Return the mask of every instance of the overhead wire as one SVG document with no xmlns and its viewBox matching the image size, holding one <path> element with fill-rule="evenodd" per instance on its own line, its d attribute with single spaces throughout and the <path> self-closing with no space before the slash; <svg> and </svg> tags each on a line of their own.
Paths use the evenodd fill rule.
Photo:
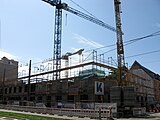
<svg viewBox="0 0 160 120">
<path fill-rule="evenodd" d="M 129 40 L 124 42 L 125 43 L 124 46 L 126 46 L 133 43 L 147 38 L 156 36 L 160 35 L 160 31 L 156 31 L 158 32 L 155 32 L 151 34 L 141 37 Z M 94 49 L 95 50 L 101 49 L 109 47 L 112 47 L 116 45 L 117 44 L 112 44 L 110 45 L 101 47 Z M 116 48 L 112 49 L 101 54 L 105 54 L 112 51 L 116 50 Z M 92 50 L 88 50 L 84 52 L 93 51 L 94 50 Z"/>
<path fill-rule="evenodd" d="M 160 35 L 160 31 L 156 31 L 158 32 L 155 32 L 151 34 L 141 37 L 129 40 L 125 42 L 123 43 L 125 43 L 124 46 L 126 46 L 133 43 L 147 38 L 156 36 Z M 150 54 L 158 52 L 160 52 L 160 50 L 155 50 L 157 51 L 154 51 L 143 53 L 138 54 L 126 57 L 124 58 L 129 58 L 143 55 Z M 111 45 L 110 45 L 98 48 L 94 49 L 95 50 L 102 49 L 103 48 L 115 46 L 117 44 L 113 44 Z M 113 51 L 117 49 L 116 48 L 112 48 L 114 49 L 111 49 L 103 53 L 99 54 L 99 56 L 103 54 L 105 54 Z M 84 51 L 86 52 L 90 51 L 88 50 L 89 51 Z"/>
<path fill-rule="evenodd" d="M 155 32 L 151 34 L 141 37 L 129 40 L 123 43 L 127 43 L 123 45 L 126 46 L 135 42 L 138 41 L 151 37 L 160 35 L 160 31 L 156 31 L 158 32 Z M 154 51 L 143 53 L 138 54 L 130 56 L 125 57 L 125 58 L 129 58 L 139 56 L 153 53 L 158 52 L 160 52 L 160 50 L 155 50 L 157 51 Z M 102 49 L 108 47 L 112 47 L 116 45 L 117 44 L 113 44 L 106 46 L 97 48 L 95 49 L 94 50 Z M 100 54 L 105 54 L 113 51 L 117 49 L 116 48 L 112 48 L 114 49 L 111 49 L 103 53 Z M 32 65 L 39 64 L 43 62 L 35 62 L 37 63 L 32 63 Z M 93 49 L 92 50 L 84 51 L 86 52 L 93 51 Z"/>
<path fill-rule="evenodd" d="M 83 10 L 93 17 L 96 18 L 98 18 L 96 16 L 91 13 L 87 10 L 85 9 L 81 6 L 72 0 L 69 0 Z M 109 45 L 107 46 L 101 47 L 94 49 L 95 50 L 102 49 L 103 48 L 115 46 L 115 44 L 111 44 L 113 45 Z M 92 50 L 83 51 L 86 52 L 93 51 L 93 48 Z M 111 49 L 111 51 L 112 51 L 112 50 Z"/>
<path fill-rule="evenodd" d="M 152 34 L 141 37 L 124 42 L 126 43 L 124 46 L 131 44 L 137 41 L 143 40 L 143 39 L 151 37 L 160 35 L 160 31 L 159 31 L 152 33 Z M 156 51 L 152 51 L 138 54 L 125 57 L 126 58 L 128 58 L 140 56 L 148 54 L 157 53 L 155 52 L 160 52 L 160 50 L 154 50 Z M 112 51 L 116 50 L 116 48 L 114 49 L 112 49 L 104 53 L 105 54 Z"/>
<path fill-rule="evenodd" d="M 109 47 L 113 47 L 117 44 L 112 44 L 110 45 L 106 45 L 108 46 L 99 47 L 94 49 L 83 51 L 85 52 L 89 52 L 95 50 L 97 50 Z"/>
<path fill-rule="evenodd" d="M 154 63 L 160 62 L 160 59 L 158 60 L 148 61 L 146 62 L 146 61 L 142 63 Z"/>
<path fill-rule="evenodd" d="M 125 46 L 133 43 L 137 41 L 139 41 L 147 38 L 156 36 L 160 35 L 160 31 L 156 31 L 158 32 L 155 32 L 151 34 L 141 37 L 129 40 L 123 43 L 126 43 Z"/>
<path fill-rule="evenodd" d="M 159 31 L 157 32 L 156 32 L 152 34 L 142 37 L 130 40 L 125 42 L 126 43 L 128 44 L 125 44 L 125 46 L 137 41 L 141 40 L 146 38 L 155 36 L 160 35 L 160 31 Z M 126 58 L 130 58 L 144 55 L 151 54 L 158 52 L 160 52 L 160 50 L 154 50 L 156 51 L 152 51 L 138 54 L 125 57 Z M 116 50 L 116 48 L 112 49 L 103 53 L 104 54 L 105 54 L 112 51 Z M 110 47 L 116 45 L 114 44 L 110 45 L 104 47 Z M 33 65 L 38 64 L 43 62 L 37 62 L 32 64 Z M 7 70 L 10 71 L 11 71 L 15 69 L 14 67 L 13 69 Z M 105 48 L 103 47 L 99 48 L 96 49 L 98 49 Z M 0 74 L 1 74 L 1 73 L 0 72 Z"/>
<path fill-rule="evenodd" d="M 129 40 L 123 43 L 127 43 L 123 45 L 126 46 L 133 43 L 147 38 L 155 36 L 160 35 L 160 31 L 156 31 L 158 32 L 155 32 L 151 34 L 141 37 Z M 149 54 L 157 52 L 160 52 L 160 50 L 155 50 L 157 51 L 153 51 L 139 54 L 126 57 L 124 58 L 129 58 L 133 57 L 138 56 Z M 69 0 L 80 8 L 84 10 L 86 12 L 92 16 L 96 18 L 95 16 L 85 9 L 78 4 L 72 0 Z M 94 49 L 95 50 L 102 49 L 103 48 L 115 46 L 117 44 L 113 44 L 111 45 L 105 46 Z M 115 48 L 113 49 L 112 49 L 101 54 L 105 54 L 115 50 L 117 49 Z M 84 52 L 92 51 L 93 50 L 88 50 Z"/>
<path fill-rule="evenodd" d="M 160 50 L 154 50 L 156 51 L 152 51 L 143 53 L 138 54 L 125 57 L 126 58 L 128 58 L 140 56 L 148 54 L 157 53 L 155 52 L 160 52 Z"/>
<path fill-rule="evenodd" d="M 91 13 L 87 10 L 85 9 L 81 6 L 72 0 L 69 0 L 76 5 L 83 10 L 93 17 L 98 18 L 96 16 Z"/>
<path fill-rule="evenodd" d="M 124 42 L 124 46 L 126 46 L 133 43 L 147 38 L 156 36 L 160 35 L 160 31 L 156 31 L 158 32 L 155 32 L 151 34 L 141 37 L 129 40 Z M 104 46 L 102 47 L 96 48 L 93 50 L 97 50 L 109 47 L 112 47 L 116 45 L 117 44 L 112 44 L 110 45 Z M 116 50 L 116 48 L 112 49 L 103 53 L 104 54 L 108 53 L 109 52 Z M 94 51 L 92 50 L 94 49 L 90 50 L 85 51 L 85 52 Z"/>
</svg>

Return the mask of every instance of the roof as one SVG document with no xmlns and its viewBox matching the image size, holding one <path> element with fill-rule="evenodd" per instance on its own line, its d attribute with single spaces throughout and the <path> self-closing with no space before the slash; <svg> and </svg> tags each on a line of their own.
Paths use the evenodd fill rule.
<svg viewBox="0 0 160 120">
<path fill-rule="evenodd" d="M 143 66 L 139 63 L 136 61 L 135 61 L 132 66 L 131 68 L 134 66 L 138 66 L 144 71 L 151 77 L 154 79 L 156 79 L 160 80 L 160 75 L 155 73 L 152 71 Z"/>
</svg>

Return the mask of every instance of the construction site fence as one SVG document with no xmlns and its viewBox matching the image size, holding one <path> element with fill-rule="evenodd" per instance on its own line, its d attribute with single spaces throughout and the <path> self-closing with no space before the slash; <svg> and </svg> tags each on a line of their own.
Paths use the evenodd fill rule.
<svg viewBox="0 0 160 120">
<path fill-rule="evenodd" d="M 144 107 L 140 108 L 133 108 L 133 116 L 139 116 L 147 114 L 146 113 L 146 108 Z"/>
<path fill-rule="evenodd" d="M 100 110 L 84 109 L 74 109 L 58 108 L 47 108 L 35 107 L 25 106 L 21 106 L 5 105 L 0 105 L 0 109 L 13 110 L 15 111 L 28 112 L 42 114 L 48 114 L 52 115 L 56 114 L 54 115 L 64 116 L 62 115 L 71 117 L 73 116 L 83 118 L 85 117 L 97 119 L 100 117 L 103 118 L 109 118 L 111 117 L 111 113 L 110 110 Z"/>
</svg>

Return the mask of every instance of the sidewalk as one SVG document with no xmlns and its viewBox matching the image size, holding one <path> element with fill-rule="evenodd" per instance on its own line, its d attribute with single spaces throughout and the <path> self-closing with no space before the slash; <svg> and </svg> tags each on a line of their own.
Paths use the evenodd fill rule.
<svg viewBox="0 0 160 120">
<path fill-rule="evenodd" d="M 11 110 L 0 109 L 0 113 L 1 111 L 4 112 L 10 112 L 22 114 L 26 114 L 33 115 L 42 116 L 55 118 L 59 118 L 67 120 L 98 120 L 96 119 L 84 118 L 74 117 L 62 116 L 54 115 L 44 114 L 40 114 L 28 112 L 15 111 Z M 144 117 L 140 118 L 119 118 L 121 119 L 114 118 L 114 120 L 147 120 L 145 119 L 150 120 L 160 120 L 160 113 L 154 113 L 150 114 L 150 117 L 146 118 L 142 118 Z M 0 117 L 0 120 L 9 120 L 4 118 L 1 119 Z M 102 118 L 102 120 L 106 120 L 108 118 Z M 14 119 L 12 120 L 16 120 L 18 119 Z M 11 120 L 13 119 L 8 119 Z M 20 120 L 19 118 L 18 120 Z"/>
<path fill-rule="evenodd" d="M 54 115 L 44 114 L 40 114 L 27 112 L 23 112 L 10 110 L 0 109 L 0 111 L 5 112 L 11 112 L 15 113 L 24 114 L 35 115 L 48 117 L 59 118 L 61 118 L 67 120 L 91 120 L 90 118 L 82 118 L 74 117 L 62 116 Z M 91 119 L 93 120 L 97 120 L 95 119 Z M 1 119 L 0 118 L 0 120 L 1 120 Z"/>
</svg>

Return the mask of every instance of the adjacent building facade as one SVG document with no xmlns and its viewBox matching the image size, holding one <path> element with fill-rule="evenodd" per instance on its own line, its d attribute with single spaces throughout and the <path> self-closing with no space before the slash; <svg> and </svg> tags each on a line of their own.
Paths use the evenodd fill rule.
<svg viewBox="0 0 160 120">
<path fill-rule="evenodd" d="M 144 102 L 142 103 L 148 102 L 159 101 L 160 99 L 160 76 L 157 74 L 153 72 L 146 68 L 136 61 L 135 61 L 131 67 L 130 70 L 130 79 L 131 85 L 135 86 L 137 94 L 137 100 L 140 102 Z"/>
<path fill-rule="evenodd" d="M 16 84 L 18 76 L 18 62 L 14 60 L 9 60 L 8 58 L 4 57 L 0 60 L 0 82 L 8 85 L 11 84 Z"/>
</svg>

